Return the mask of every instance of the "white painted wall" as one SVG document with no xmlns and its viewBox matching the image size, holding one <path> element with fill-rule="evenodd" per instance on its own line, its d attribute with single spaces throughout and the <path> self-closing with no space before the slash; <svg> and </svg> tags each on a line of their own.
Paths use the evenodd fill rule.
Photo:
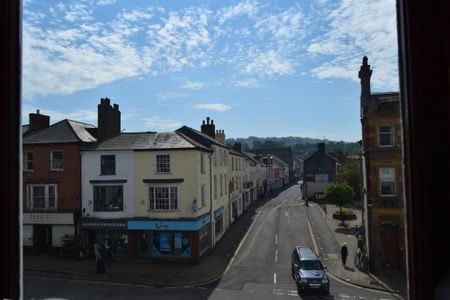
<svg viewBox="0 0 450 300">
<path fill-rule="evenodd" d="M 82 204 L 82 213 L 83 217 L 92 217 L 106 219 L 128 218 L 135 216 L 134 193 L 134 172 L 133 151 L 84 151 L 81 152 Z M 90 183 L 90 180 L 122 180 L 124 179 L 128 181 L 126 183 L 122 183 L 119 185 L 123 185 L 123 211 L 105 212 L 100 212 L 94 211 L 94 193 L 93 184 Z M 116 175 L 100 175 L 101 171 L 101 158 L 100 160 L 101 155 L 116 155 Z M 94 184 L 97 185 L 112 185 L 110 184 L 101 184 Z"/>
</svg>

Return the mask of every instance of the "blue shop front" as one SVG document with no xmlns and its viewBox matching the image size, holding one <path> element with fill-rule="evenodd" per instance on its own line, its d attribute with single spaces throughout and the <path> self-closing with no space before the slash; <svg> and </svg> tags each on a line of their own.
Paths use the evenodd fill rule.
<svg viewBox="0 0 450 300">
<path fill-rule="evenodd" d="M 206 254 L 210 244 L 210 231 L 211 217 L 209 213 L 195 219 L 160 220 L 150 219 L 136 219 L 128 221 L 129 247 L 129 255 L 137 257 L 149 257 L 154 259 L 192 261 L 198 262 Z"/>
</svg>

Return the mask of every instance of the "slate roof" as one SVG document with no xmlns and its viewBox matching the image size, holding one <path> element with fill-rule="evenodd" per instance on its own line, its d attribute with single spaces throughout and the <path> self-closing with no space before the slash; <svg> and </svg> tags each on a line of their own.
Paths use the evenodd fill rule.
<svg viewBox="0 0 450 300">
<path fill-rule="evenodd" d="M 59 143 L 75 143 L 73 142 L 89 143 L 96 142 L 96 139 L 92 133 L 92 132 L 96 127 L 90 124 L 85 123 L 71 120 L 65 119 L 46 128 L 38 131 L 28 131 L 24 132 L 23 139 L 23 144 L 36 144 Z"/>
<path fill-rule="evenodd" d="M 92 151 L 125 150 L 147 150 L 170 149 L 191 149 L 200 148 L 206 150 L 208 150 L 201 145 L 192 142 L 176 132 L 134 132 L 132 133 L 124 133 L 95 145 L 87 149 Z"/>
<path fill-rule="evenodd" d="M 292 148 L 288 147 L 286 148 L 277 148 L 257 149 L 251 149 L 252 153 L 258 154 L 261 155 L 265 155 L 269 154 L 272 155 L 277 156 L 277 158 L 281 160 L 285 163 L 289 165 L 290 165 L 293 160 L 294 156 L 293 155 Z"/>
<path fill-rule="evenodd" d="M 224 144 L 221 143 L 215 139 L 199 131 L 187 126 L 184 126 L 176 130 L 177 133 L 181 133 L 184 137 L 185 136 L 211 150 L 213 144 L 216 145 L 226 148 L 230 148 Z"/>
</svg>

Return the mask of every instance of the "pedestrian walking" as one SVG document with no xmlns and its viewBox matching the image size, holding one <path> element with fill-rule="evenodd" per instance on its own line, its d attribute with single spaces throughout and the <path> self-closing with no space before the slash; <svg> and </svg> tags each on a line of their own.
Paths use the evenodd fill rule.
<svg viewBox="0 0 450 300">
<path fill-rule="evenodd" d="M 348 249 L 345 242 L 342 245 L 341 250 L 341 254 L 342 264 L 345 269 L 346 267 L 346 262 L 348 254 Z"/>
<path fill-rule="evenodd" d="M 99 274 L 104 274 L 105 272 L 104 260 L 99 242 L 96 242 L 94 245 L 94 250 L 96 265 L 96 273 Z"/>
</svg>

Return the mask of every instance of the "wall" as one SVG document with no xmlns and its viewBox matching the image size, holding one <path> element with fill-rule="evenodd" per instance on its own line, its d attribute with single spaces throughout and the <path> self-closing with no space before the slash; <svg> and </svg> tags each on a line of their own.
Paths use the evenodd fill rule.
<svg viewBox="0 0 450 300">
<path fill-rule="evenodd" d="M 71 144 L 29 144 L 23 145 L 23 152 L 32 151 L 34 156 L 33 159 L 34 167 L 34 171 L 23 171 L 23 202 L 24 211 L 28 206 L 27 199 L 28 201 L 27 184 L 36 183 L 57 183 L 57 211 L 79 211 L 81 207 L 81 195 L 80 168 L 81 164 L 79 148 L 78 144 L 75 143 Z M 54 171 L 50 170 L 51 150 L 63 150 L 64 160 L 64 171 Z"/>
<path fill-rule="evenodd" d="M 83 217 L 92 217 L 109 219 L 134 217 L 135 213 L 134 202 L 134 174 L 133 151 L 86 151 L 81 152 L 82 162 L 82 197 Z M 94 184 L 90 184 L 90 180 L 127 180 L 127 183 L 113 184 L 102 184 L 105 185 L 123 185 L 123 211 L 111 212 L 93 212 L 94 206 L 93 201 L 94 193 L 93 188 Z M 116 155 L 116 175 L 100 175 L 101 171 L 100 160 L 101 155 Z"/>
</svg>

